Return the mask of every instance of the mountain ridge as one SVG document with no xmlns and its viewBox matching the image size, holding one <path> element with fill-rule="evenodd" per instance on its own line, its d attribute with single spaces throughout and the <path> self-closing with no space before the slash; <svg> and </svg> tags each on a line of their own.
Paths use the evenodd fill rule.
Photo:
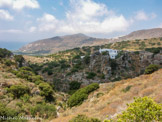
<svg viewBox="0 0 162 122">
<path fill-rule="evenodd" d="M 125 40 L 145 39 L 146 39 L 162 37 L 162 28 L 152 28 L 154 29 L 150 29 L 138 30 L 133 32 L 125 36 L 110 39 L 98 38 L 91 37 L 81 33 L 73 34 L 74 35 L 57 36 L 50 38 L 40 40 L 33 42 L 30 43 L 26 45 L 19 49 L 19 52 L 28 53 L 34 53 L 39 52 L 40 54 L 47 53 L 55 53 L 61 51 L 78 47 L 89 46 L 93 46 L 106 44 L 110 43 L 117 42 Z"/>
</svg>

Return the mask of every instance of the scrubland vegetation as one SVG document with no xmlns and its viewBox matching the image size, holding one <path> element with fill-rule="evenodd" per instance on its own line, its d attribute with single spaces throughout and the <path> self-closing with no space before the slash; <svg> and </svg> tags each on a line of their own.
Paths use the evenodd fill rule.
<svg viewBox="0 0 162 122">
<path fill-rule="evenodd" d="M 65 117 L 65 121 L 74 122 L 100 122 L 104 120 L 104 122 L 113 122 L 117 121 L 121 122 L 126 121 L 133 121 L 137 122 L 142 121 L 146 122 L 149 121 L 161 121 L 161 114 L 162 108 L 161 103 L 162 99 L 160 95 L 160 90 L 161 66 L 153 64 L 148 65 L 141 74 L 147 74 L 131 80 L 131 76 L 120 77 L 126 72 L 122 71 L 121 72 L 120 76 L 113 79 L 107 78 L 103 71 L 98 68 L 89 70 L 91 63 L 91 55 L 95 52 L 99 50 L 99 48 L 109 48 L 121 50 L 133 50 L 134 58 L 138 56 L 140 50 L 151 52 L 154 56 L 161 52 L 161 37 L 156 39 L 125 41 L 99 46 L 77 48 L 60 52 L 46 57 L 52 59 L 52 60 L 39 63 L 28 62 L 22 55 L 13 55 L 10 51 L 0 48 L 0 83 L 5 84 L 1 87 L 0 96 L 0 116 L 18 117 L 22 116 L 39 117 L 45 120 L 63 121 L 63 117 Z M 118 66 L 119 64 L 115 59 L 110 59 L 111 75 L 113 76 L 119 70 Z M 83 85 L 82 78 L 78 80 L 71 79 L 79 73 L 84 73 L 80 75 L 85 75 L 84 80 L 91 81 L 85 85 Z M 132 64 L 131 69 L 126 69 L 125 71 L 136 71 L 136 63 L 134 59 L 132 59 Z M 106 80 L 112 83 L 97 84 L 99 83 L 93 83 L 93 80 Z M 124 51 L 120 51 L 116 59 L 124 58 Z M 68 88 L 64 93 L 59 91 L 63 88 Z M 107 56 L 109 54 L 101 54 L 102 58 Z M 138 97 L 132 102 L 134 96 Z M 126 108 L 122 107 L 127 104 L 129 103 Z M 75 116 L 70 116 L 73 112 Z M 151 99 L 155 97 L 155 101 Z M 27 120 L 19 120 L 23 122 Z M 111 82 L 112 81 L 120 81 L 118 82 Z M 106 115 L 112 115 L 110 117 Z M 131 63 L 129 60 L 128 63 Z"/>
</svg>

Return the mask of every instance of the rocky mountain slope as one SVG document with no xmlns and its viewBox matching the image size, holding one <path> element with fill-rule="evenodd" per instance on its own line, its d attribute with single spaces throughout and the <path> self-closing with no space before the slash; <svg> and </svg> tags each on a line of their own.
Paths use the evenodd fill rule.
<svg viewBox="0 0 162 122">
<path fill-rule="evenodd" d="M 66 55 L 63 59 L 63 57 L 58 60 L 59 56 L 58 55 L 55 61 L 55 56 L 53 60 L 54 61 L 37 64 L 31 64 L 31 67 L 35 67 L 35 72 L 36 72 L 44 77 L 44 80 L 52 82 L 55 86 L 56 89 L 62 91 L 68 91 L 69 89 L 69 83 L 72 81 L 76 81 L 82 83 L 83 86 L 96 82 L 99 83 L 115 81 L 123 79 L 132 78 L 140 75 L 143 74 L 146 67 L 151 64 L 154 64 L 162 66 L 162 61 L 161 48 L 149 48 L 149 50 L 147 51 L 119 51 L 117 56 L 116 59 L 110 59 L 110 58 L 109 54 L 105 52 L 104 53 L 100 53 L 97 51 L 90 54 L 92 55 L 87 55 L 83 58 L 82 59 L 80 54 L 79 49 L 75 49 L 76 52 L 72 55 L 72 52 L 71 54 L 72 58 L 71 56 L 67 61 L 66 59 Z M 59 54 L 62 56 L 64 55 Z"/>
<path fill-rule="evenodd" d="M 121 40 L 127 40 L 142 39 L 146 39 L 155 38 L 162 37 L 162 28 L 155 28 L 151 29 L 148 29 L 135 31 L 125 36 L 118 38 Z"/>
<path fill-rule="evenodd" d="M 79 114 L 87 115 L 87 116 L 96 118 L 96 117 L 102 120 L 106 119 L 107 118 L 109 119 L 114 118 L 124 110 L 127 108 L 126 104 L 129 103 L 133 102 L 133 98 L 136 97 L 141 97 L 148 96 L 153 98 L 156 102 L 161 103 L 162 103 L 162 88 L 161 90 L 162 82 L 162 69 L 160 69 L 160 70 L 150 75 L 142 75 L 138 77 L 131 79 L 123 80 L 116 82 L 106 83 L 100 84 L 100 88 L 96 91 L 92 93 L 89 95 L 87 100 L 85 100 L 83 104 L 79 106 L 74 107 L 70 109 L 67 109 L 65 112 L 59 113 L 59 117 L 49 122 L 67 122 Z"/>
<path fill-rule="evenodd" d="M 52 38 L 39 40 L 26 45 L 19 49 L 20 50 L 16 53 L 31 54 L 45 54 L 54 53 L 60 51 L 61 51 L 78 47 L 88 46 L 101 45 L 107 44 L 113 42 L 121 41 L 126 40 L 142 39 L 146 39 L 162 37 L 162 28 L 154 28 L 156 29 L 139 30 L 131 33 L 125 36 L 113 39 L 104 39 L 89 37 L 83 34 L 78 34 L 63 36 L 57 36 Z"/>
<path fill-rule="evenodd" d="M 35 53 L 33 52 L 42 53 L 54 53 L 56 52 L 65 50 L 75 48 L 75 47 L 90 46 L 104 44 L 108 43 L 111 41 L 108 39 L 101 39 L 97 38 L 89 37 L 83 34 L 73 34 L 75 35 L 59 36 L 47 39 L 39 40 L 35 42 L 33 42 L 21 48 L 20 51 L 29 53 Z"/>
</svg>

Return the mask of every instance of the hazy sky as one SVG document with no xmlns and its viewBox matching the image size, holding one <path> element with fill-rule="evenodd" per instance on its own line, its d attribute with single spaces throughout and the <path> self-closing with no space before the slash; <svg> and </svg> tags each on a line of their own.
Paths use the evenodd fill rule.
<svg viewBox="0 0 162 122">
<path fill-rule="evenodd" d="M 14 49 L 19 47 L 23 44 L 40 39 L 45 38 L 62 35 L 79 33 L 83 33 L 90 36 L 99 37 L 103 37 L 107 38 L 114 37 L 126 34 L 132 31 L 142 29 L 162 27 L 162 0 L 0 0 L 0 47 L 8 47 Z M 16 42 L 13 46 L 12 44 Z"/>
</svg>

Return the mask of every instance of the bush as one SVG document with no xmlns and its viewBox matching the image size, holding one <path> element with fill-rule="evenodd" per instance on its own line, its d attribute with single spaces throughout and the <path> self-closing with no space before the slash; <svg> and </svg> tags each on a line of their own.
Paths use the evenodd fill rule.
<svg viewBox="0 0 162 122">
<path fill-rule="evenodd" d="M 6 59 L 4 63 L 6 64 L 4 65 L 11 66 L 12 63 L 13 65 L 13 63 L 10 59 Z"/>
<path fill-rule="evenodd" d="M 151 99 L 152 98 L 146 97 L 142 97 L 144 98 L 136 98 L 133 103 L 126 105 L 128 106 L 127 110 L 122 113 L 122 114 L 118 116 L 118 121 L 121 122 L 130 122 L 128 121 L 135 122 L 147 122 L 160 121 L 161 119 L 162 105 L 160 104 L 158 104 Z"/>
<path fill-rule="evenodd" d="M 116 70 L 118 65 L 115 59 L 110 59 L 110 65 L 113 71 Z"/>
<path fill-rule="evenodd" d="M 69 107 L 71 107 L 82 104 L 84 100 L 88 98 L 89 93 L 99 88 L 99 84 L 95 83 L 93 83 L 89 85 L 76 91 L 73 95 L 69 98 L 67 103 Z"/>
<path fill-rule="evenodd" d="M 25 94 L 29 94 L 30 92 L 30 91 L 29 87 L 22 85 L 12 85 L 11 87 L 6 90 L 10 93 L 13 94 L 14 98 L 19 98 Z"/>
<path fill-rule="evenodd" d="M 100 122 L 102 121 L 96 118 L 90 118 L 84 115 L 79 115 L 75 117 L 68 122 Z"/>
<path fill-rule="evenodd" d="M 89 64 L 90 62 L 90 57 L 91 56 L 87 55 L 83 58 L 85 59 L 83 59 L 85 64 Z"/>
<path fill-rule="evenodd" d="M 44 97 L 48 100 L 53 100 L 53 95 L 52 97 L 53 91 L 53 90 L 51 86 L 47 83 L 40 83 L 39 86 L 40 91 L 41 90 L 40 94 L 42 95 L 40 96 L 46 96 Z"/>
<path fill-rule="evenodd" d="M 37 104 L 37 105 L 31 108 L 30 111 L 32 116 L 35 117 L 37 115 L 39 115 L 39 117 L 47 119 L 47 118 L 52 117 L 56 117 L 57 115 L 55 106 L 51 104 Z"/>
<path fill-rule="evenodd" d="M 6 107 L 7 106 L 2 103 L 0 103 L 0 117 L 4 117 L 4 118 L 11 117 L 15 117 L 19 114 L 14 110 Z M 3 121 L 3 118 L 1 118 L 0 120 Z M 11 122 L 13 120 L 9 121 L 10 120 L 6 121 L 9 122 L 7 121 Z M 5 121 L 5 120 L 4 119 L 4 121 Z"/>
<path fill-rule="evenodd" d="M 14 58 L 16 62 L 18 62 L 19 67 L 22 67 L 23 63 L 25 60 L 23 56 L 21 55 L 15 55 Z"/>
<path fill-rule="evenodd" d="M 162 50 L 162 47 L 157 47 L 159 48 L 147 48 L 144 50 L 155 54 L 160 53 L 160 50 Z"/>
<path fill-rule="evenodd" d="M 159 68 L 159 66 L 154 64 L 150 64 L 147 68 L 146 66 L 145 73 L 146 74 L 150 74 L 158 70 Z"/>
<path fill-rule="evenodd" d="M 0 58 L 10 57 L 12 54 L 13 56 L 12 52 L 4 48 L 5 49 L 1 48 L 0 49 Z"/>
<path fill-rule="evenodd" d="M 71 90 L 76 90 L 80 88 L 81 83 L 76 81 L 73 81 L 69 83 L 70 89 Z"/>
<path fill-rule="evenodd" d="M 131 89 L 131 87 L 133 86 L 129 85 L 124 89 L 122 91 L 126 93 L 127 92 Z"/>
<path fill-rule="evenodd" d="M 96 73 L 92 72 L 87 72 L 87 77 L 85 78 L 92 79 L 96 76 Z"/>
</svg>

